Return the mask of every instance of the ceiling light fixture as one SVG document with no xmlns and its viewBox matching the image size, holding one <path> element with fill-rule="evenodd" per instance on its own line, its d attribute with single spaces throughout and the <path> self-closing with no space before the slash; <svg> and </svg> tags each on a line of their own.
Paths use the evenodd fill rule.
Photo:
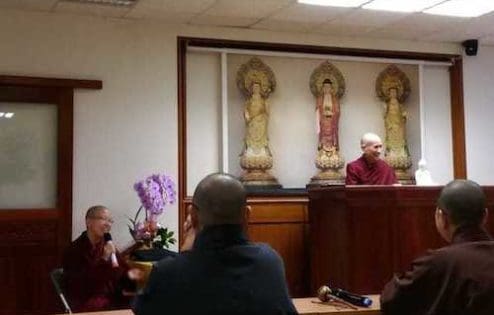
<svg viewBox="0 0 494 315">
<path fill-rule="evenodd" d="M 5 113 L 4 117 L 9 119 L 13 117 L 14 115 L 14 113 L 10 112 L 6 112 L 8 113 Z"/>
<path fill-rule="evenodd" d="M 323 6 L 344 7 L 358 7 L 365 3 L 369 1 L 370 0 L 298 0 L 298 3 L 306 4 Z"/>
<path fill-rule="evenodd" d="M 444 1 L 445 0 L 374 0 L 362 6 L 362 8 L 366 9 L 375 10 L 389 11 L 400 12 L 418 12 Z"/>
<path fill-rule="evenodd" d="M 485 14 L 489 12 L 494 11 L 494 1 L 490 0 L 451 0 L 439 4 L 428 9 L 423 11 L 425 13 L 431 14 L 451 16 L 462 17 L 476 17 Z"/>
<path fill-rule="evenodd" d="M 4 112 L 0 112 L 0 118 L 1 118 L 6 114 Z"/>
<path fill-rule="evenodd" d="M 137 2 L 139 0 L 63 0 L 61 1 L 70 2 L 74 2 L 90 4 L 109 5 L 113 6 L 128 7 L 134 6 Z"/>
</svg>

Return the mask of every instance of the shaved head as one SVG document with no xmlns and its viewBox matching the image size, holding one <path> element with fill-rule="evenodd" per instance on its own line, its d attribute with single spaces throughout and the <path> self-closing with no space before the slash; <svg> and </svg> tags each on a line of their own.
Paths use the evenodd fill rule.
<svg viewBox="0 0 494 315">
<path fill-rule="evenodd" d="M 381 138 L 377 135 L 373 133 L 365 133 L 361 138 L 360 142 L 362 151 L 365 158 L 368 163 L 374 163 L 379 160 L 383 145 L 382 144 Z"/>
<path fill-rule="evenodd" d="M 107 207 L 100 205 L 96 205 L 91 207 L 87 210 L 85 217 L 86 219 L 94 217 L 98 215 L 99 213 L 100 212 L 107 209 Z"/>
<path fill-rule="evenodd" d="M 380 137 L 376 134 L 372 133 L 365 133 L 361 138 L 360 142 L 362 149 L 370 145 L 372 145 L 375 143 L 381 143 L 382 141 Z"/>
<path fill-rule="evenodd" d="M 469 180 L 454 180 L 447 184 L 441 191 L 437 204 L 438 208 L 445 212 L 450 217 L 452 222 L 457 226 L 464 225 L 476 225 L 481 224 L 485 214 L 486 204 L 486 197 L 481 187 L 473 181 Z"/>
<path fill-rule="evenodd" d="M 197 211 L 199 223 L 202 226 L 226 224 L 242 224 L 244 220 L 246 208 L 246 200 L 247 194 L 241 182 L 231 175 L 222 173 L 216 173 L 207 176 L 201 180 L 195 189 L 192 202 Z"/>
</svg>

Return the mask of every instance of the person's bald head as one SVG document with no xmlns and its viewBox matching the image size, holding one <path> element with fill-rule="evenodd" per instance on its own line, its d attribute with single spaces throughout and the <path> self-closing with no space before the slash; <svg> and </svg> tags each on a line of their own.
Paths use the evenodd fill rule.
<svg viewBox="0 0 494 315">
<path fill-rule="evenodd" d="M 447 215 L 455 226 L 467 225 L 480 225 L 484 219 L 486 207 L 486 197 L 480 185 L 470 180 L 453 180 L 444 187 L 441 192 L 436 206 Z"/>
<path fill-rule="evenodd" d="M 368 133 L 363 134 L 360 141 L 361 148 L 363 149 L 367 146 L 371 145 L 375 143 L 382 143 L 382 141 L 380 137 L 377 134 L 368 132 Z"/>
<path fill-rule="evenodd" d="M 192 203 L 197 212 L 198 224 L 202 227 L 211 225 L 230 224 L 241 224 L 245 223 L 246 201 L 247 194 L 241 182 L 231 175 L 222 173 L 216 173 L 207 176 L 199 182 L 194 192 Z"/>
<path fill-rule="evenodd" d="M 368 162 L 374 162 L 378 160 L 380 156 L 383 147 L 381 138 L 376 134 L 372 133 L 365 133 L 361 138 L 360 142 L 361 148 L 364 154 L 364 156 Z"/>
</svg>

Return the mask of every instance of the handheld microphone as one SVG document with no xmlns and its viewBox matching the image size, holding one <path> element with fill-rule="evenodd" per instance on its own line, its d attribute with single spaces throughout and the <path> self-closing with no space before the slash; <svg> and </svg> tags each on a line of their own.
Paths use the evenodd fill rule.
<svg viewBox="0 0 494 315">
<path fill-rule="evenodd" d="M 318 291 L 318 298 L 322 301 L 328 301 L 330 298 L 330 294 L 352 304 L 363 307 L 367 307 L 371 306 L 372 302 L 370 298 L 352 293 L 339 288 L 331 288 L 327 286 L 322 286 Z"/>
<path fill-rule="evenodd" d="M 118 261 L 114 252 L 112 252 L 110 258 L 111 258 L 112 266 L 115 268 L 119 267 L 119 265 Z M 112 245 L 112 237 L 110 233 L 105 233 L 104 236 L 105 243 L 111 243 Z"/>
</svg>

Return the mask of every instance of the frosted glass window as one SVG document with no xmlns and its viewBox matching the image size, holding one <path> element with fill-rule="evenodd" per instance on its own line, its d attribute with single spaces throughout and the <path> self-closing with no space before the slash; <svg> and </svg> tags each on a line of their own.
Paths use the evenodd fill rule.
<svg viewBox="0 0 494 315">
<path fill-rule="evenodd" d="M 0 209 L 52 208 L 56 206 L 57 185 L 57 105 L 46 104 L 10 103 L 0 102 Z"/>
</svg>

